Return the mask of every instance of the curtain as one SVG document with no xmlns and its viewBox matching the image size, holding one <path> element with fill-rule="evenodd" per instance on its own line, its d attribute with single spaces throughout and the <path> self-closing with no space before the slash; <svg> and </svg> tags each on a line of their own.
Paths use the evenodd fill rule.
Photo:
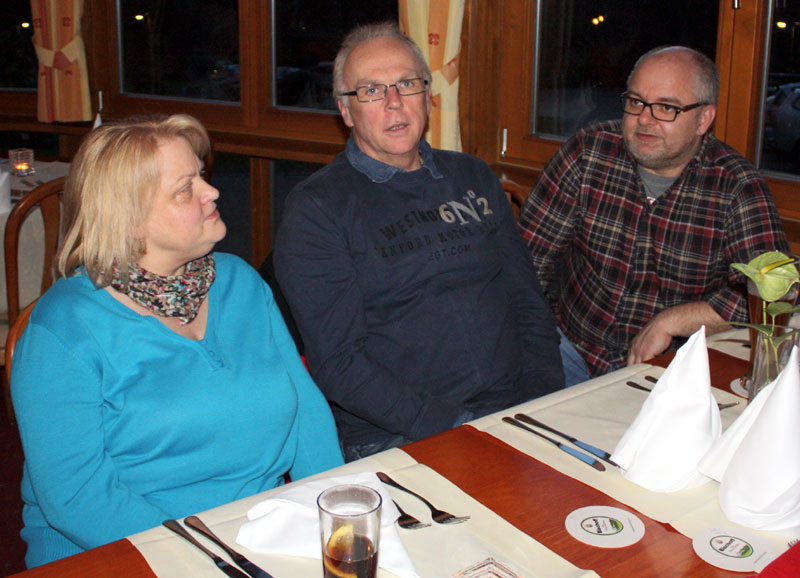
<svg viewBox="0 0 800 578">
<path fill-rule="evenodd" d="M 432 73 L 432 108 L 426 140 L 435 148 L 461 151 L 458 103 L 460 40 L 464 9 L 464 0 L 398 0 L 400 28 L 419 46 L 426 57 Z"/>
<path fill-rule="evenodd" d="M 81 18 L 83 11 L 84 0 L 31 0 L 31 5 L 34 29 L 33 42 L 39 63 L 38 78 L 38 120 L 42 122 L 70 122 L 91 120 L 91 106 L 85 49 L 81 33 Z"/>
</svg>

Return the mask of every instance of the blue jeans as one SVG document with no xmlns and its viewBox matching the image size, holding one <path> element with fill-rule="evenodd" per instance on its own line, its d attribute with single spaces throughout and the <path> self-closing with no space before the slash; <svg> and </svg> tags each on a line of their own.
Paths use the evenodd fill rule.
<svg viewBox="0 0 800 578">
<path fill-rule="evenodd" d="M 559 350 L 562 358 L 562 365 L 565 377 L 565 386 L 568 387 L 586 381 L 590 378 L 587 365 L 580 354 L 559 327 L 557 328 L 560 338 Z"/>
</svg>

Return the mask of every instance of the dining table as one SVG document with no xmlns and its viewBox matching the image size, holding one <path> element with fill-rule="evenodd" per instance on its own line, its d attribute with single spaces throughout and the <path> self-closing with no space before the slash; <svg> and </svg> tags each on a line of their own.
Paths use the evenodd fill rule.
<svg viewBox="0 0 800 578">
<path fill-rule="evenodd" d="M 630 381 L 652 387 L 675 356 L 669 352 L 650 361 L 625 368 L 415 442 L 355 461 L 312 477 L 319 478 L 383 471 L 448 512 L 472 516 L 466 523 L 397 531 L 421 578 L 448 578 L 471 563 L 490 558 L 505 564 L 522 578 L 650 577 L 720 578 L 746 575 L 709 564 L 694 551 L 692 537 L 710 527 L 733 524 L 727 521 L 716 499 L 719 484 L 713 480 L 696 488 L 670 493 L 651 492 L 625 479 L 619 469 L 608 464 L 604 472 L 595 470 L 543 440 L 504 422 L 502 418 L 524 412 L 610 452 L 628 427 L 649 394 L 626 385 Z M 205 555 L 164 528 L 158 527 L 16 575 L 25 578 L 94 578 L 114 576 L 137 578 L 197 577 L 216 578 L 223 575 Z M 234 542 L 249 510 L 288 487 L 284 486 L 197 514 L 222 539 L 277 578 L 322 576 L 321 560 L 252 551 Z M 740 402 L 720 412 L 723 426 L 728 427 L 746 407 L 746 401 L 731 389 L 748 368 L 749 340 L 746 330 L 736 329 L 708 337 L 708 352 L 712 391 L 719 403 Z M 589 506 L 618 508 L 635 515 L 643 524 L 643 534 L 632 544 L 619 547 L 598 547 L 576 539 L 567 529 L 565 521 L 575 511 Z M 414 498 L 393 490 L 392 497 L 408 512 L 430 523 L 426 507 Z M 780 557 L 772 564 L 777 564 L 800 546 L 790 549 L 784 536 L 759 532 Z M 207 541 L 203 544 L 224 557 L 226 553 Z M 394 576 L 381 568 L 377 578 Z M 309 478 L 288 485 L 305 484 Z"/>
</svg>

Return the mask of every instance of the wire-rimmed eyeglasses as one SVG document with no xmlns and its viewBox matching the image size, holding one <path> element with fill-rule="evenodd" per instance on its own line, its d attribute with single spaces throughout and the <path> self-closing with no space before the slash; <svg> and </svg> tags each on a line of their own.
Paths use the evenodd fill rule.
<svg viewBox="0 0 800 578">
<path fill-rule="evenodd" d="M 620 94 L 620 101 L 622 104 L 624 113 L 637 116 L 642 114 L 645 108 L 650 108 L 651 114 L 656 120 L 667 122 L 674 122 L 679 114 L 708 104 L 707 102 L 699 102 L 684 106 L 678 106 L 673 104 L 657 102 L 653 103 L 649 103 L 638 98 L 631 96 L 627 93 Z"/>
<path fill-rule="evenodd" d="M 372 84 L 363 86 L 359 86 L 354 90 L 340 93 L 340 96 L 355 96 L 359 102 L 372 102 L 385 99 L 388 89 L 394 86 L 400 96 L 410 96 L 424 92 L 428 88 L 429 80 L 419 77 L 400 80 L 393 84 Z"/>
</svg>

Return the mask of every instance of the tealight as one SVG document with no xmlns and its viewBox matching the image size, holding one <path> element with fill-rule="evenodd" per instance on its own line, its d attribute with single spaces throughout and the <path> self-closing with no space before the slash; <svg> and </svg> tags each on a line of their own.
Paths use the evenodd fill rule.
<svg viewBox="0 0 800 578">
<path fill-rule="evenodd" d="M 32 149 L 26 148 L 9 149 L 9 154 L 10 168 L 12 173 L 18 176 L 25 176 L 35 173 L 34 162 L 34 154 Z"/>
</svg>

